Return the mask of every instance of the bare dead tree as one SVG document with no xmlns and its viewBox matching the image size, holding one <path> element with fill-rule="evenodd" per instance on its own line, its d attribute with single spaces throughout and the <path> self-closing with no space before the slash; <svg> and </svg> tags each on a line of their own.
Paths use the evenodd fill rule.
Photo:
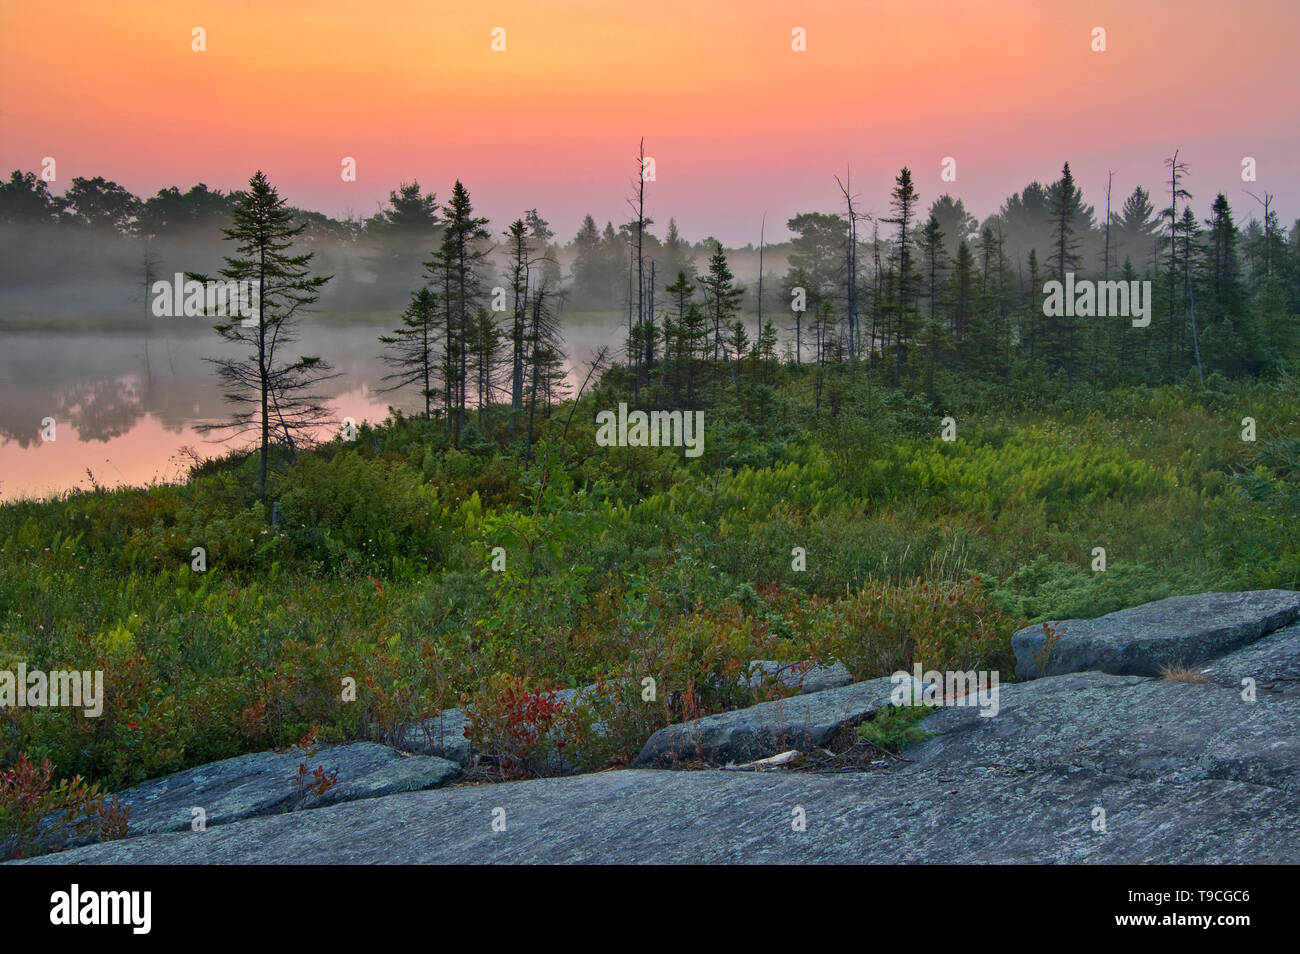
<svg viewBox="0 0 1300 954">
<path fill-rule="evenodd" d="M 1263 207 L 1264 211 L 1265 255 L 1265 277 L 1271 277 L 1271 237 L 1270 206 L 1274 196 L 1266 192 L 1262 199 L 1248 190 L 1243 190 Z"/>
<path fill-rule="evenodd" d="M 849 360 L 852 365 L 856 358 L 857 330 L 856 297 L 857 251 L 856 226 L 858 215 L 854 205 L 855 197 L 851 191 L 851 171 L 846 167 L 846 176 L 843 182 L 836 175 L 835 180 L 843 196 L 847 207 L 849 228 L 846 255 L 846 283 L 847 297 L 846 308 L 849 332 Z"/>
<path fill-rule="evenodd" d="M 1103 280 L 1108 280 L 1109 258 L 1111 223 L 1111 201 L 1112 185 L 1114 172 L 1108 169 L 1108 179 L 1106 191 L 1106 213 L 1104 237 Z"/>
<path fill-rule="evenodd" d="M 1178 231 L 1177 212 L 1177 202 L 1181 199 L 1191 199 L 1191 194 L 1179 184 L 1188 170 L 1187 164 L 1178 160 L 1179 150 L 1175 150 L 1173 156 L 1163 160 L 1170 171 L 1170 183 L 1171 205 L 1167 211 L 1170 217 L 1170 242 L 1169 325 L 1167 357 L 1167 366 L 1172 366 L 1173 335 L 1176 319 L 1176 303 L 1175 284 L 1177 272 L 1177 237 Z"/>
<path fill-rule="evenodd" d="M 579 402 L 583 393 L 593 377 L 598 377 L 608 365 L 609 347 L 602 345 L 592 354 L 588 364 L 587 373 L 572 403 L 568 417 L 566 421 L 563 435 L 566 439 L 568 430 Z"/>
<path fill-rule="evenodd" d="M 764 210 L 760 226 L 760 238 L 757 291 L 757 309 L 756 342 L 762 340 L 763 326 L 762 317 L 763 295 L 763 260 L 765 241 L 765 220 L 766 214 Z"/>
</svg>

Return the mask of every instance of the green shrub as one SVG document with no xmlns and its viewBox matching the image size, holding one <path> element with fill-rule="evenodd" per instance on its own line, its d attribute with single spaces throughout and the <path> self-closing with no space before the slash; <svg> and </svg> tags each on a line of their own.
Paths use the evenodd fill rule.
<svg viewBox="0 0 1300 954">
<path fill-rule="evenodd" d="M 1086 619 L 1175 595 L 1200 591 L 1204 586 L 1197 580 L 1142 564 L 1114 562 L 1103 572 L 1093 572 L 1074 565 L 1050 562 L 1043 556 L 1011 574 L 995 594 L 996 603 L 1010 614 L 1035 622 L 1051 619 Z"/>
<path fill-rule="evenodd" d="M 962 583 L 934 584 L 920 579 L 900 586 L 876 583 L 867 584 L 838 602 L 827 605 L 818 624 L 828 626 L 831 651 L 858 679 L 876 678 L 921 665 L 924 669 L 953 670 L 984 669 L 1009 672 L 1015 667 L 1009 639 L 1021 622 L 997 608 L 985 582 L 973 577 Z"/>
<path fill-rule="evenodd" d="M 931 734 L 920 727 L 920 723 L 934 713 L 934 709 L 924 706 L 895 707 L 891 705 L 880 708 L 870 719 L 859 724 L 857 728 L 858 739 L 884 751 L 897 754 L 907 747 L 929 738 Z"/>
</svg>

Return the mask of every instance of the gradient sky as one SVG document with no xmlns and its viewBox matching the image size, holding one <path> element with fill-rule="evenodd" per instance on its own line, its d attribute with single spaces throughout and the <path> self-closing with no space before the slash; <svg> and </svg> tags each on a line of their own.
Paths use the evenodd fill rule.
<svg viewBox="0 0 1300 954">
<path fill-rule="evenodd" d="M 893 0 L 889 2 L 616 0 L 445 3 L 434 0 L 251 0 L 22 3 L 0 0 L 0 169 L 38 170 L 43 156 L 56 157 L 60 193 L 74 176 L 104 175 L 145 196 L 169 184 L 238 188 L 261 166 L 292 203 L 335 214 L 372 213 L 399 181 L 417 179 L 443 199 L 458 176 L 496 229 L 535 205 L 566 241 L 588 210 L 600 221 L 626 219 L 639 136 L 658 166 L 647 204 L 660 235 L 671 214 L 692 241 L 712 233 L 730 244 L 757 242 L 760 216 L 767 211 L 769 242 L 785 239 L 784 220 L 798 211 L 839 207 L 833 175 L 850 166 L 864 210 L 885 212 L 894 174 L 910 164 L 924 203 L 949 190 L 982 217 L 1030 180 L 1051 181 L 1068 158 L 1089 202 L 1103 206 L 1107 170 L 1115 170 L 1116 207 L 1135 185 L 1159 186 L 1163 157 L 1180 147 L 1200 217 L 1222 190 L 1243 221 L 1256 205 L 1242 190 L 1273 193 L 1284 224 L 1300 215 L 1300 89 L 1296 81 L 1300 7 L 1294 0 L 1121 0 L 1015 0 L 999 3 Z M 338 175 L 344 155 L 357 158 L 358 181 L 345 184 Z M 1107 29 L 1107 53 L 1092 53 L 1090 35 L 1096 25 Z M 1243 155 L 1258 161 L 1257 183 L 1239 178 Z M 957 182 L 939 181 L 944 156 L 957 158 Z M 491 52 L 491 29 L 506 28 L 507 52 Z M 207 52 L 191 51 L 191 28 L 206 28 Z M 808 52 L 791 51 L 791 29 L 805 28 Z"/>
</svg>

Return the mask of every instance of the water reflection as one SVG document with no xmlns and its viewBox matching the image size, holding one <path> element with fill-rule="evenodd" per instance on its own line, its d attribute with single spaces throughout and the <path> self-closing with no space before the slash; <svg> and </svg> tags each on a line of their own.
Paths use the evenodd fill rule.
<svg viewBox="0 0 1300 954">
<path fill-rule="evenodd" d="M 91 486 L 139 485 L 179 479 L 193 462 L 192 453 L 208 458 L 242 445 L 236 441 L 221 443 L 196 431 L 195 426 L 227 419 L 229 411 L 209 358 L 226 355 L 226 346 L 202 323 L 169 320 L 146 324 L 92 316 L 30 323 L 3 330 L 0 354 L 0 500 L 37 496 Z M 390 333 L 398 322 L 387 315 L 328 315 L 303 323 L 294 353 L 318 354 L 333 364 L 340 376 L 321 386 L 335 419 L 381 420 L 391 405 L 412 413 L 421 404 L 416 393 L 378 393 L 374 387 L 388 370 L 380 360 L 379 334 Z M 620 317 L 572 322 L 565 333 L 571 363 L 581 366 L 595 346 L 619 340 Z M 42 420 L 51 417 L 55 420 L 55 441 L 42 441 Z"/>
</svg>

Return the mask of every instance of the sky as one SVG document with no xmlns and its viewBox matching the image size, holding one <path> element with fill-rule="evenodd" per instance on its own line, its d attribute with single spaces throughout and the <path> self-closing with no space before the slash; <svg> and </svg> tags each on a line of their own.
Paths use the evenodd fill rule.
<svg viewBox="0 0 1300 954">
<path fill-rule="evenodd" d="M 1158 189 L 1165 157 L 1180 148 L 1199 216 L 1222 190 L 1243 222 L 1256 206 L 1244 190 L 1271 194 L 1285 224 L 1300 216 L 1300 88 L 1295 78 L 1300 5 L 1291 0 L 1123 0 L 1009 0 L 997 3 L 892 0 L 888 2 L 628 0 L 480 0 L 471 4 L 418 0 L 156 0 L 21 3 L 0 0 L 0 169 L 39 170 L 45 156 L 56 159 L 55 193 L 77 176 L 103 175 L 146 197 L 168 185 L 239 188 L 261 167 L 291 203 L 336 215 L 373 214 L 399 182 L 417 180 L 444 201 L 458 177 L 496 230 L 534 206 L 566 240 L 589 211 L 602 224 L 628 220 L 640 137 L 656 164 L 646 203 L 659 235 L 672 215 L 688 240 L 713 235 L 733 246 L 757 241 L 764 214 L 769 242 L 785 239 L 784 221 L 797 212 L 840 207 L 835 177 L 849 170 L 862 210 L 887 215 L 889 188 L 902 165 L 911 167 L 924 205 L 947 190 L 981 218 L 1033 179 L 1049 183 L 1068 159 L 1088 203 L 1104 208 L 1107 173 L 1113 171 L 1116 208 L 1136 184 Z M 1243 157 L 1255 158 L 1257 181 L 1241 181 Z M 356 161 L 356 182 L 341 179 L 343 157 Z M 941 181 L 944 157 L 955 159 L 956 181 Z M 505 51 L 492 50 L 494 28 L 504 29 Z M 806 50 L 792 50 L 794 29 L 804 30 Z M 194 51 L 193 29 L 203 28 L 206 50 Z M 1105 52 L 1092 50 L 1097 27 L 1105 30 Z"/>
</svg>

